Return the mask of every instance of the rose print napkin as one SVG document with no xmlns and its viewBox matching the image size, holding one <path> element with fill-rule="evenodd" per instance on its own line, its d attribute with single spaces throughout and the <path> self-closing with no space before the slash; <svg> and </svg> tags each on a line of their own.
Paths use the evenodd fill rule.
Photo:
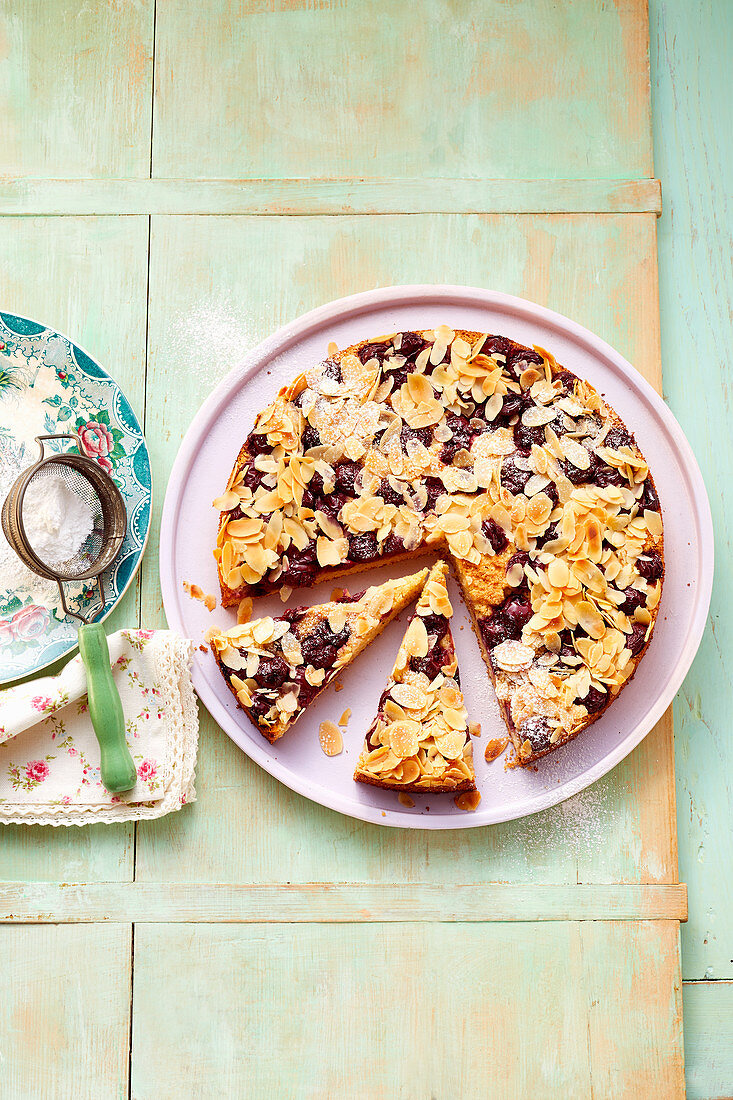
<svg viewBox="0 0 733 1100">
<path fill-rule="evenodd" d="M 99 750 L 88 712 L 85 669 L 78 655 L 56 677 L 46 677 L 0 692 L 0 823 L 27 823 L 65 825 L 157 818 L 195 800 L 194 775 L 198 738 L 198 718 L 189 669 L 194 644 L 171 631 L 122 630 L 108 638 L 111 666 L 121 696 L 128 744 L 137 768 L 137 785 L 123 795 L 111 795 L 100 782 Z"/>
</svg>

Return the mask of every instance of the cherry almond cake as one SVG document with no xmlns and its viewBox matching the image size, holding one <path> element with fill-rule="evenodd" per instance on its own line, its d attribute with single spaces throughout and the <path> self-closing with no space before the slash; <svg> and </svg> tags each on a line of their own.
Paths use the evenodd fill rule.
<svg viewBox="0 0 733 1100">
<path fill-rule="evenodd" d="M 446 585 L 447 563 L 440 561 L 433 566 L 401 644 L 389 683 L 381 698 L 377 715 L 368 733 L 354 776 L 356 781 L 388 789 L 436 793 L 476 790 L 467 714 L 460 686 L 458 667 L 450 624 L 453 611 Z"/>
<path fill-rule="evenodd" d="M 220 669 L 237 702 L 268 741 L 274 743 L 290 728 L 307 707 L 380 633 L 387 624 L 418 596 L 428 574 L 427 568 L 414 575 L 382 584 L 353 595 L 346 594 L 325 604 L 288 610 L 280 617 L 265 617 L 210 635 L 211 646 Z"/>
<path fill-rule="evenodd" d="M 524 347 L 508 338 L 441 326 L 432 331 L 402 332 L 361 342 L 342 350 L 331 344 L 325 360 L 284 387 L 258 418 L 241 450 L 224 493 L 214 504 L 221 512 L 215 552 L 224 607 L 244 598 L 355 573 L 373 564 L 399 561 L 431 548 L 448 555 L 457 576 L 520 764 L 529 764 L 577 736 L 604 712 L 632 677 L 647 648 L 657 617 L 664 572 L 662 515 L 653 479 L 631 432 L 591 385 L 564 368 L 545 349 Z"/>
</svg>

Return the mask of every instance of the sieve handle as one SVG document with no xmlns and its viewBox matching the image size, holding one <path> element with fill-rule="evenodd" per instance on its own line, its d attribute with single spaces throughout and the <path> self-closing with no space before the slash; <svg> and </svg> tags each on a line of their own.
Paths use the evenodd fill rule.
<svg viewBox="0 0 733 1100">
<path fill-rule="evenodd" d="M 114 794 L 130 790 L 137 780 L 137 772 L 126 742 L 123 712 L 119 693 L 111 672 L 107 640 L 102 624 L 96 623 L 80 626 L 78 633 L 79 649 L 87 674 L 89 712 L 94 730 L 99 744 L 101 757 L 101 779 L 107 790 Z"/>
</svg>

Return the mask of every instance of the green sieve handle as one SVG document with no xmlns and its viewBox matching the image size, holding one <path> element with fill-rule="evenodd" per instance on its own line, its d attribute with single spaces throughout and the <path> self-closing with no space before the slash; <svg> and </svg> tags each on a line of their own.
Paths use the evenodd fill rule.
<svg viewBox="0 0 733 1100">
<path fill-rule="evenodd" d="M 101 758 L 101 779 L 107 790 L 114 794 L 130 790 L 136 782 L 137 772 L 126 742 L 123 711 L 118 690 L 111 673 L 107 640 L 102 624 L 95 623 L 81 626 L 78 632 L 79 649 L 87 674 L 89 713 L 100 748 Z"/>
</svg>

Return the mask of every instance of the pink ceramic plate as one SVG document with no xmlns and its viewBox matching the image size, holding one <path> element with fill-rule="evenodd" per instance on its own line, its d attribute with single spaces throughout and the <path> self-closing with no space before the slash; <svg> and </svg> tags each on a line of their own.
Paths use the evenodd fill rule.
<svg viewBox="0 0 733 1100">
<path fill-rule="evenodd" d="M 601 391 L 633 431 L 653 471 L 663 508 L 667 570 L 661 611 L 652 644 L 635 678 L 605 715 L 578 739 L 540 762 L 537 770 L 504 769 L 501 759 L 487 766 L 483 754 L 487 740 L 505 733 L 473 632 L 454 584 L 454 633 L 469 717 L 481 722 L 482 735 L 475 743 L 477 783 L 483 797 L 476 813 L 458 811 L 451 796 L 416 796 L 414 809 L 402 807 L 395 794 L 353 783 L 353 768 L 394 659 L 408 613 L 393 623 L 342 678 L 343 691 L 328 690 L 283 740 L 270 747 L 238 708 L 208 653 L 195 652 L 193 675 L 196 691 L 214 719 L 247 754 L 288 787 L 325 806 L 366 821 L 407 828 L 466 828 L 514 819 L 554 805 L 592 784 L 631 752 L 664 713 L 681 684 L 698 647 L 709 607 L 713 568 L 713 536 L 709 504 L 696 460 L 677 422 L 659 396 L 623 358 L 601 339 L 563 316 L 519 298 L 477 288 L 419 285 L 383 288 L 334 301 L 290 323 L 261 344 L 217 388 L 197 414 L 181 446 L 169 482 L 162 519 L 160 569 L 164 605 L 170 626 L 200 642 L 212 621 L 225 627 L 235 623 L 234 610 L 210 612 L 184 593 L 183 581 L 198 583 L 206 592 L 219 592 L 213 556 L 218 516 L 210 502 L 220 493 L 257 410 L 268 403 L 281 385 L 324 356 L 330 340 L 342 347 L 362 339 L 407 329 L 428 329 L 444 322 L 457 328 L 501 333 L 523 344 L 545 346 L 564 365 Z M 340 757 L 326 758 L 319 747 L 318 726 L 323 719 L 337 720 L 347 706 L 352 712 Z M 421 559 L 414 564 L 376 568 L 350 581 L 352 591 L 423 566 Z M 331 584 L 293 593 L 289 605 L 327 600 Z M 277 613 L 283 606 L 276 597 L 256 601 L 256 614 Z"/>
</svg>

